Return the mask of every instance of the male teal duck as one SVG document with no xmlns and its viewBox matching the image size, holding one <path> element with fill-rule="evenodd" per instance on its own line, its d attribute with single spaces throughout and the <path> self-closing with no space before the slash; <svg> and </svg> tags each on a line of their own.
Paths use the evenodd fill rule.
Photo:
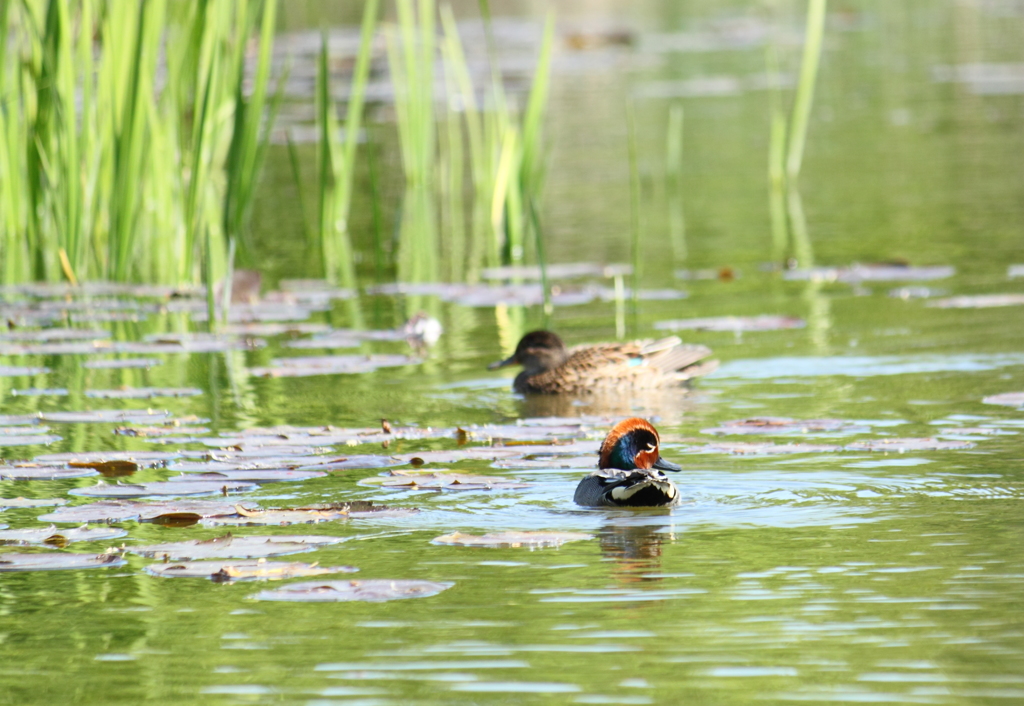
<svg viewBox="0 0 1024 706">
<path fill-rule="evenodd" d="M 677 504 L 680 492 L 662 471 L 681 471 L 681 467 L 661 459 L 659 448 L 660 438 L 654 426 L 644 419 L 630 418 L 616 424 L 606 437 L 600 448 L 598 469 L 584 477 L 576 488 L 574 500 L 579 505 L 593 507 L 605 506 L 618 507 L 661 507 Z"/>
<path fill-rule="evenodd" d="M 675 336 L 656 340 L 586 345 L 567 350 L 559 336 L 549 331 L 528 332 L 519 342 L 512 356 L 489 366 L 491 370 L 518 363 L 525 368 L 515 378 L 513 389 L 519 393 L 583 394 L 601 391 L 661 388 L 678 385 L 697 376 L 709 373 L 717 367 L 717 361 L 705 361 L 712 352 L 705 346 L 684 344 Z"/>
</svg>

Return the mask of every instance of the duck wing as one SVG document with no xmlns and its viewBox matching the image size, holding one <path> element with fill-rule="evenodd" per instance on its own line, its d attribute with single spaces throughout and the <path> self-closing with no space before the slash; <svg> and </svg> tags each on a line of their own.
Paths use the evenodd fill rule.
<svg viewBox="0 0 1024 706">
<path fill-rule="evenodd" d="M 606 469 L 593 472 L 584 477 L 577 487 L 574 497 L 576 503 L 583 506 L 597 507 L 601 506 L 620 507 L 655 507 L 673 505 L 679 501 L 679 492 L 673 483 L 661 472 L 649 470 L 638 470 L 626 471 L 611 469 Z"/>
</svg>

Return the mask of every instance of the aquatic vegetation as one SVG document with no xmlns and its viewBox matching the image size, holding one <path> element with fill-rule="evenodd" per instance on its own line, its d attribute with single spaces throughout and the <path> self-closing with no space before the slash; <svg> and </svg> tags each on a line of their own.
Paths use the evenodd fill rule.
<svg viewBox="0 0 1024 706">
<path fill-rule="evenodd" d="M 559 547 L 568 542 L 593 539 L 592 535 L 573 532 L 556 532 L 529 531 L 525 532 L 506 532 L 490 533 L 479 536 L 458 532 L 437 537 L 431 541 L 435 544 L 474 547 L 488 547 L 493 548 L 504 547 L 538 549 L 538 548 Z"/>
<path fill-rule="evenodd" d="M 277 2 L 249 0 L 235 4 L 100 3 L 86 0 L 70 2 L 3 4 L 0 31 L 10 61 L 0 63 L 0 91 L 7 99 L 0 121 L 0 212 L 0 257 L 3 282 L 65 279 L 73 285 L 95 278 L 177 284 L 219 281 L 231 267 L 229 243 L 244 239 L 276 109 L 266 107 Z M 254 74 L 247 76 L 247 44 L 258 27 Z M 172 43 L 180 50 L 161 54 L 163 42 Z"/>
<path fill-rule="evenodd" d="M 295 562 L 271 562 L 259 560 L 257 561 L 237 561 L 228 563 L 221 561 L 194 561 L 152 565 L 145 567 L 145 571 L 151 575 L 167 578 L 206 578 L 219 583 L 228 583 L 241 580 L 279 580 L 337 573 L 351 573 L 357 571 L 356 567 L 345 566 L 331 567 Z"/>
<path fill-rule="evenodd" d="M 777 330 L 803 328 L 806 324 L 805 320 L 795 317 L 764 315 L 751 317 L 725 316 L 663 321 L 655 322 L 654 328 L 661 330 L 684 330 L 689 329 L 711 331 L 732 331 L 736 332 Z"/>
<path fill-rule="evenodd" d="M 408 580 L 375 579 L 375 580 L 341 581 L 320 581 L 291 584 L 280 589 L 263 591 L 253 596 L 256 600 L 273 601 L 322 602 L 357 601 L 370 602 L 383 602 L 393 600 L 433 596 L 451 587 L 455 583 Z"/>
<path fill-rule="evenodd" d="M 212 558 L 228 558 L 251 559 L 292 554 L 311 551 L 317 547 L 340 543 L 345 540 L 339 537 L 310 535 L 235 536 L 229 533 L 219 537 L 203 540 L 191 540 L 143 546 L 133 546 L 128 549 L 131 553 L 146 557 L 173 561 L 182 560 L 196 560 Z"/>
<path fill-rule="evenodd" d="M 101 554 L 97 555 L 65 553 L 33 553 L 29 554 L 7 553 L 0 553 L 0 572 L 27 571 L 100 568 L 118 567 L 127 564 L 125 560 L 114 554 Z"/>
</svg>

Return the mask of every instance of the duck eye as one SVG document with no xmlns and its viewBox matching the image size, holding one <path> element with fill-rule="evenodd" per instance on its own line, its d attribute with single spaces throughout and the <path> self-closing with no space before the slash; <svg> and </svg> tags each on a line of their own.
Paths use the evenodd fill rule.
<svg viewBox="0 0 1024 706">
<path fill-rule="evenodd" d="M 656 450 L 657 450 L 657 448 L 656 444 L 650 444 L 650 442 L 647 446 L 646 451 L 652 452 Z"/>
</svg>

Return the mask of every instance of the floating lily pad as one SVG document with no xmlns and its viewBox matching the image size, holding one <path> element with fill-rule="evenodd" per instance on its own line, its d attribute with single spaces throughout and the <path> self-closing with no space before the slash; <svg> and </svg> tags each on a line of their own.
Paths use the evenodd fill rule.
<svg viewBox="0 0 1024 706">
<path fill-rule="evenodd" d="M 1010 278 L 1024 277 L 1024 264 L 1017 264 L 1015 265 L 1011 265 L 1008 267 L 1007 276 Z"/>
<path fill-rule="evenodd" d="M 203 391 L 197 388 L 161 388 L 146 387 L 142 388 L 131 388 L 100 390 L 85 390 L 85 396 L 91 398 L 114 399 L 148 399 L 158 397 L 187 397 L 201 395 Z"/>
<path fill-rule="evenodd" d="M 108 330 L 94 329 L 52 328 L 46 328 L 35 330 L 13 330 L 0 333 L 0 341 L 26 341 L 41 342 L 87 340 L 108 338 L 112 335 Z"/>
<path fill-rule="evenodd" d="M 12 435 L 0 435 L 0 446 L 18 446 L 41 445 L 47 445 L 62 440 L 62 436 L 54 435 L 33 434 L 31 435 L 22 435 L 18 436 Z"/>
<path fill-rule="evenodd" d="M 321 471 L 302 471 L 286 469 L 275 469 L 273 470 L 229 470 L 199 473 L 187 473 L 169 478 L 169 482 L 225 482 L 244 481 L 258 483 L 288 481 L 301 481 L 328 475 Z"/>
<path fill-rule="evenodd" d="M 560 263 L 547 265 L 546 274 L 549 280 L 587 277 L 598 278 L 607 278 L 619 275 L 627 275 L 632 273 L 632 266 L 625 264 L 615 264 L 607 265 L 596 263 Z M 487 279 L 527 279 L 538 280 L 542 279 L 540 266 L 505 266 L 503 267 L 486 268 L 481 271 L 481 276 Z"/>
<path fill-rule="evenodd" d="M 11 389 L 11 396 L 22 396 L 31 397 L 52 396 L 57 397 L 69 395 L 67 388 L 25 388 L 23 389 Z"/>
<path fill-rule="evenodd" d="M 532 485 L 500 477 L 491 477 L 462 474 L 408 471 L 392 471 L 387 477 L 362 479 L 359 484 L 379 486 L 391 489 L 419 490 L 423 489 L 458 490 L 502 490 L 528 488 Z"/>
<path fill-rule="evenodd" d="M 705 434 L 728 435 L 751 434 L 799 434 L 829 432 L 833 433 L 840 432 L 852 433 L 868 431 L 868 427 L 854 423 L 836 419 L 826 419 L 796 420 L 788 418 L 774 417 L 760 417 L 726 422 L 717 427 L 700 430 Z"/>
<path fill-rule="evenodd" d="M 835 281 L 851 283 L 858 283 L 866 281 L 925 281 L 948 278 L 955 274 L 955 268 L 951 266 L 914 266 L 903 264 L 879 263 L 881 264 L 856 264 L 846 267 L 831 268 L 823 267 L 807 269 L 787 270 L 783 275 L 785 280 Z"/>
<path fill-rule="evenodd" d="M 674 289 L 641 289 L 637 291 L 637 299 L 644 301 L 665 301 L 686 299 L 689 296 L 687 292 Z M 597 290 L 599 298 L 603 301 L 608 302 L 616 301 L 620 295 L 613 288 L 603 287 Z M 621 296 L 624 300 L 631 300 L 633 296 L 631 287 L 624 287 Z"/>
<path fill-rule="evenodd" d="M 281 535 L 241 537 L 230 534 L 207 540 L 192 540 L 134 547 L 128 548 L 131 553 L 147 557 L 173 561 L 180 560 L 216 558 L 233 558 L 250 559 L 291 554 L 310 551 L 318 547 L 344 542 L 344 538 L 328 536 Z"/>
<path fill-rule="evenodd" d="M 775 444 L 768 442 L 761 443 L 743 442 L 718 442 L 704 446 L 687 449 L 692 453 L 726 453 L 736 455 L 783 455 L 787 454 L 836 452 L 842 450 L 840 446 L 829 444 L 813 444 L 801 443 Z"/>
<path fill-rule="evenodd" d="M 38 424 L 40 421 L 40 416 L 36 414 L 30 415 L 10 415 L 0 414 L 0 425 L 5 425 L 26 426 Z"/>
<path fill-rule="evenodd" d="M 65 452 L 39 455 L 34 458 L 35 463 L 64 463 L 68 464 L 99 463 L 110 461 L 131 461 L 140 466 L 152 467 L 161 466 L 166 462 L 181 457 L 177 452 L 147 451 L 100 451 L 96 452 Z"/>
<path fill-rule="evenodd" d="M 37 343 L 0 343 L 0 355 L 87 355 L 114 352 L 116 344 L 107 340 L 97 341 L 68 341 Z"/>
<path fill-rule="evenodd" d="M 88 360 L 82 362 L 82 367 L 89 369 L 129 369 L 140 368 L 147 369 L 163 364 L 162 360 L 154 358 L 132 358 L 128 359 L 110 359 Z"/>
<path fill-rule="evenodd" d="M 939 296 L 945 294 L 947 290 L 933 288 L 921 286 L 910 286 L 894 289 L 889 291 L 888 296 L 894 298 L 906 300 L 915 299 L 927 299 Z"/>
<path fill-rule="evenodd" d="M 425 463 L 453 463 L 466 460 L 494 460 L 519 456 L 526 452 L 520 450 L 492 447 L 466 447 L 461 449 L 445 450 L 433 450 L 400 454 L 395 457 L 406 463 L 410 463 L 414 465 L 421 465 Z"/>
<path fill-rule="evenodd" d="M 65 505 L 67 501 L 61 498 L 28 498 L 19 497 L 15 498 L 0 498 L 0 510 L 15 508 L 28 508 L 58 506 Z"/>
<path fill-rule="evenodd" d="M 89 410 L 77 412 L 44 412 L 39 415 L 41 420 L 57 423 L 134 423 L 141 422 L 145 423 L 167 419 L 171 417 L 171 413 L 166 411 L 150 410 Z"/>
<path fill-rule="evenodd" d="M 846 446 L 846 450 L 853 451 L 878 451 L 900 453 L 911 451 L 954 450 L 970 449 L 976 445 L 972 442 L 966 441 L 939 440 L 932 438 L 885 438 L 873 440 L 855 442 Z"/>
<path fill-rule="evenodd" d="M 748 331 L 764 331 L 803 328 L 805 324 L 805 320 L 793 317 L 765 315 L 746 317 L 728 316 L 686 319 L 655 322 L 654 328 L 661 330 L 694 330 L 743 332 Z"/>
<path fill-rule="evenodd" d="M 312 334 L 327 333 L 331 328 L 328 324 L 309 322 L 250 322 L 248 323 L 232 323 L 225 327 L 224 333 L 237 336 L 269 336 Z"/>
<path fill-rule="evenodd" d="M 597 460 L 593 455 L 579 456 L 572 456 L 568 455 L 562 456 L 542 455 L 537 458 L 516 458 L 496 461 L 490 465 L 494 468 L 514 470 L 519 469 L 592 469 L 596 466 Z"/>
<path fill-rule="evenodd" d="M 212 495 L 226 493 L 240 493 L 255 490 L 258 486 L 252 483 L 238 482 L 155 482 L 139 484 L 113 484 L 101 483 L 95 486 L 70 490 L 69 494 L 83 497 L 124 498 L 168 496 Z"/>
<path fill-rule="evenodd" d="M 329 471 L 357 469 L 379 468 L 403 464 L 402 460 L 395 457 L 375 455 L 358 455 L 334 460 L 320 464 L 300 466 L 297 470 L 304 471 Z"/>
<path fill-rule="evenodd" d="M 351 573 L 359 570 L 354 567 L 348 566 L 322 567 L 315 563 L 311 564 L 296 562 L 270 562 L 262 560 L 253 561 L 204 561 L 150 565 L 145 568 L 146 572 L 154 576 L 176 578 L 205 578 L 224 583 L 242 580 L 276 580 L 306 577 L 335 573 Z"/>
<path fill-rule="evenodd" d="M 385 517 L 397 517 L 415 514 L 418 510 L 411 508 L 393 508 L 386 506 L 378 506 L 369 501 L 357 501 L 349 503 L 339 503 L 297 508 L 276 508 L 262 509 L 238 508 L 238 513 L 231 515 L 221 515 L 205 518 L 203 524 L 210 527 L 225 526 L 284 526 L 292 524 L 314 524 L 322 522 Z"/>
<path fill-rule="evenodd" d="M 307 602 L 335 602 L 348 601 L 381 602 L 402 599 L 427 597 L 435 595 L 451 587 L 455 583 L 412 580 L 384 580 L 346 581 L 315 581 L 292 584 L 279 589 L 262 591 L 252 597 L 258 600 Z"/>
<path fill-rule="evenodd" d="M 549 547 L 558 547 L 567 542 L 593 539 L 591 535 L 572 532 L 537 532 L 529 531 L 515 532 L 508 532 L 490 533 L 480 536 L 458 532 L 438 537 L 431 541 L 436 544 L 500 548 L 505 546 L 514 548 L 525 547 L 531 549 Z"/>
<path fill-rule="evenodd" d="M 102 554 L 98 555 L 63 553 L 34 553 L 30 554 L 0 553 L 0 572 L 9 571 L 24 571 L 70 569 L 79 569 L 122 566 L 127 562 L 115 554 Z"/>
<path fill-rule="evenodd" d="M 50 368 L 41 366 L 12 366 L 0 365 L 0 377 L 31 376 L 50 372 Z"/>
<path fill-rule="evenodd" d="M 0 480 L 52 480 L 85 477 L 98 475 L 97 471 L 91 468 L 74 468 L 39 466 L 8 466 L 0 465 Z"/>
<path fill-rule="evenodd" d="M 383 367 L 393 367 L 420 364 L 420 359 L 403 355 L 348 355 L 346 356 L 310 356 L 274 359 L 270 367 L 254 368 L 250 369 L 251 374 L 264 377 L 299 377 L 334 374 L 357 374 L 368 373 Z"/>
<path fill-rule="evenodd" d="M 974 309 L 999 307 L 1019 305 L 1024 305 L 1024 294 L 992 294 L 988 295 L 958 296 L 929 301 L 925 306 L 936 308 Z"/>
<path fill-rule="evenodd" d="M 234 515 L 242 505 L 236 502 L 197 500 L 186 500 L 147 502 L 141 502 L 129 500 L 107 500 L 88 504 L 69 507 L 62 507 L 52 512 L 38 517 L 40 521 L 66 523 L 98 522 L 151 521 L 162 518 L 194 523 L 203 518 L 221 515 Z"/>
<path fill-rule="evenodd" d="M 146 438 L 163 438 L 171 436 L 190 435 L 204 434 L 209 432 L 209 428 L 198 426 L 134 426 L 132 427 L 121 427 L 115 428 L 114 433 L 123 436 Z"/>
<path fill-rule="evenodd" d="M 63 530 L 59 530 L 52 524 L 50 527 L 0 531 L 0 544 L 47 544 L 63 547 L 70 543 L 78 541 L 102 541 L 119 538 L 127 535 L 127 531 L 118 528 L 108 527 L 93 528 L 83 527 Z"/>
<path fill-rule="evenodd" d="M 46 435 L 51 429 L 46 426 L 35 426 L 18 425 L 14 426 L 0 426 L 0 438 L 7 436 L 18 436 L 41 435 Z"/>
<path fill-rule="evenodd" d="M 1001 405 L 1015 407 L 1024 407 L 1024 392 L 1010 392 L 984 397 L 982 402 L 986 404 Z"/>
</svg>

